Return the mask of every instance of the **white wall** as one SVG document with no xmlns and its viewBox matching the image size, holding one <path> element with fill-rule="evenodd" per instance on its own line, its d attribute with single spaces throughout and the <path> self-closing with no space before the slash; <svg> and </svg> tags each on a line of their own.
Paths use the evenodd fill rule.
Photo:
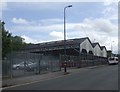
<svg viewBox="0 0 120 92">
<path fill-rule="evenodd" d="M 98 44 L 94 47 L 94 55 L 97 56 L 101 56 L 101 50 Z"/>
<path fill-rule="evenodd" d="M 86 50 L 88 54 L 90 50 L 91 51 L 93 52 L 93 48 L 91 44 L 87 38 L 86 40 L 81 43 L 80 46 L 80 51 L 81 53 L 82 49 L 86 49 Z"/>
<path fill-rule="evenodd" d="M 101 52 L 101 53 L 103 57 L 107 57 L 107 50 L 106 52 L 105 47 Z"/>
</svg>

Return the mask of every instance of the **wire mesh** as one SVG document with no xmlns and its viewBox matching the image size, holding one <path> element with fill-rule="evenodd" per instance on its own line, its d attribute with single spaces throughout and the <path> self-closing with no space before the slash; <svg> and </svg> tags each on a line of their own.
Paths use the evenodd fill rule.
<svg viewBox="0 0 120 92">
<path fill-rule="evenodd" d="M 5 59 L 2 64 L 3 70 L 2 68 L 3 72 L 3 76 L 5 79 L 5 76 L 11 77 L 11 78 L 15 77 L 19 77 L 32 75 L 46 73 L 48 72 L 59 71 L 60 69 L 59 57 L 49 55 L 48 57 L 48 55 L 46 56 L 42 54 L 31 53 L 19 52 L 12 52 L 14 53 L 9 53 L 11 54 L 7 55 L 6 61 Z"/>
</svg>

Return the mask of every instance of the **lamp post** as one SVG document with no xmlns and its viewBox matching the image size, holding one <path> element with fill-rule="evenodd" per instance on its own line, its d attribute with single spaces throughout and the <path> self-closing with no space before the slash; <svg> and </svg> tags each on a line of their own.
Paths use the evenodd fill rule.
<svg viewBox="0 0 120 92">
<path fill-rule="evenodd" d="M 64 63 L 64 72 L 68 71 L 66 69 L 67 66 L 66 61 L 66 9 L 72 7 L 72 5 L 67 5 L 69 6 L 64 7 L 64 56 L 65 54 L 64 58 L 65 62 Z"/>
</svg>

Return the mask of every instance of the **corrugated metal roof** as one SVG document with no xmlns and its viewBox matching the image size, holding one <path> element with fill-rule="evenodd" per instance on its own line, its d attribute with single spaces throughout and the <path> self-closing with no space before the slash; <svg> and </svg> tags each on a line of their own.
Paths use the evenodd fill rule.
<svg viewBox="0 0 120 92">
<path fill-rule="evenodd" d="M 101 50 L 103 50 L 105 48 L 106 50 L 106 47 L 105 46 L 101 46 Z"/>
<path fill-rule="evenodd" d="M 24 49 L 28 49 L 41 48 L 51 47 L 55 46 L 53 47 L 59 46 L 63 46 L 64 44 L 64 40 L 58 40 L 60 41 L 55 41 L 47 42 L 36 44 L 31 44 L 23 48 Z M 69 39 L 66 40 L 66 45 L 68 45 L 79 44 L 83 42 L 85 40 L 90 38 L 86 37 L 85 38 L 81 38 Z"/>
<path fill-rule="evenodd" d="M 61 41 L 54 41 L 50 42 L 42 43 L 39 44 L 39 47 L 44 47 L 55 46 L 64 45 L 64 40 L 59 40 Z M 78 38 L 76 39 L 70 39 L 66 40 L 66 45 L 70 45 L 74 44 L 81 43 L 86 39 L 88 38 Z"/>
<path fill-rule="evenodd" d="M 99 43 L 92 43 L 93 47 L 94 47 Z"/>
</svg>

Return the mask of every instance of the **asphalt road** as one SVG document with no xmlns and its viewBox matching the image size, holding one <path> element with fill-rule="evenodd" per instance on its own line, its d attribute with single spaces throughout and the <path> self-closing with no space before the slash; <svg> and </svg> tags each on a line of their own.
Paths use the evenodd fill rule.
<svg viewBox="0 0 120 92">
<path fill-rule="evenodd" d="M 118 90 L 118 65 L 113 65 L 109 66 L 108 65 L 104 66 L 95 68 L 88 68 L 85 70 L 73 73 L 67 74 L 69 75 L 64 75 L 60 77 L 52 79 L 39 82 L 25 85 L 23 86 L 19 86 L 6 89 L 9 90 Z"/>
</svg>

